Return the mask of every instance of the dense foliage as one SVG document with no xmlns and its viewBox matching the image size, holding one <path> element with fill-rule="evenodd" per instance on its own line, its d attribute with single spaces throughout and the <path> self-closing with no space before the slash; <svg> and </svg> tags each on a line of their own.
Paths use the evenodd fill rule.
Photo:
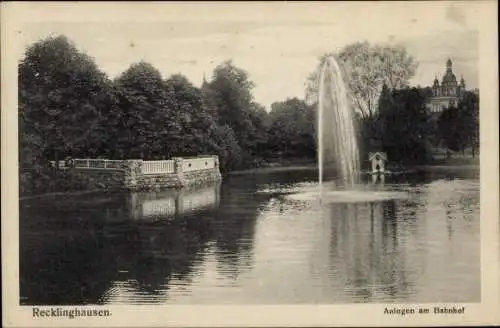
<svg viewBox="0 0 500 328">
<path fill-rule="evenodd" d="M 451 106 L 443 110 L 437 121 L 438 131 L 439 136 L 444 146 L 450 150 L 463 152 L 466 148 L 471 148 L 473 157 L 479 148 L 479 96 L 472 92 L 466 92 L 457 107 Z"/>
<path fill-rule="evenodd" d="M 298 158 L 303 157 L 315 158 L 316 154 L 315 117 L 316 117 L 314 107 L 308 105 L 302 100 L 296 98 L 292 98 L 282 102 L 276 102 L 272 104 L 268 122 L 268 132 L 269 140 L 267 146 L 269 150 L 269 156 L 290 157 Z"/>
<path fill-rule="evenodd" d="M 288 159 L 314 160 L 316 156 L 316 103 L 293 98 L 273 103 L 269 112 L 254 100 L 252 92 L 254 85 L 246 71 L 227 60 L 216 67 L 211 78 L 198 88 L 182 75 L 175 75 L 165 78 L 150 63 L 140 62 L 134 64 L 112 81 L 99 69 L 92 58 L 81 52 L 64 35 L 44 39 L 30 46 L 19 64 L 19 119 L 20 185 L 22 194 L 55 191 L 58 183 L 57 171 L 49 168 L 48 161 L 63 159 L 67 157 L 123 159 L 131 158 L 154 159 L 166 159 L 176 156 L 194 156 L 202 154 L 218 154 L 222 172 L 263 165 L 267 162 Z M 466 147 L 478 148 L 478 95 L 468 92 L 457 107 L 444 110 L 439 118 L 428 112 L 425 105 L 430 90 L 406 87 L 416 68 L 416 61 L 401 47 L 372 46 L 367 43 L 355 43 L 344 48 L 337 55 L 347 76 L 356 114 L 362 157 L 375 148 L 385 150 L 392 160 L 418 164 L 427 161 L 431 146 L 442 146 L 454 151 L 463 151 Z M 308 96 L 314 100 L 317 71 L 308 78 Z M 58 177 L 72 181 L 72 188 L 86 185 L 85 177 Z"/>
<path fill-rule="evenodd" d="M 399 89 L 409 85 L 409 81 L 414 75 L 418 66 L 414 58 L 408 54 L 405 48 L 401 46 L 373 45 L 367 42 L 356 42 L 343 48 L 337 53 L 327 53 L 319 58 L 319 62 L 315 70 L 309 76 L 306 83 L 306 95 L 309 103 L 316 103 L 318 95 L 318 79 L 325 60 L 330 56 L 335 57 L 343 71 L 350 91 L 351 101 L 354 108 L 362 117 L 369 117 L 374 115 L 377 110 L 378 99 L 382 91 L 383 85 L 387 85 L 391 89 Z"/>
<path fill-rule="evenodd" d="M 377 117 L 377 134 L 381 141 L 382 149 L 387 152 L 388 157 L 396 161 L 411 163 L 424 163 L 429 160 L 431 141 L 433 135 L 431 119 L 430 113 L 425 104 L 428 96 L 425 89 L 410 88 L 390 91 L 386 89 L 382 92 L 386 93 L 380 98 L 380 105 Z"/>
<path fill-rule="evenodd" d="M 69 154 L 76 156 L 96 156 L 99 150 L 101 137 L 107 132 L 102 130 L 100 124 L 107 115 L 113 104 L 113 95 L 110 82 L 98 68 L 91 58 L 80 52 L 64 37 L 59 37 L 38 42 L 28 49 L 25 57 L 19 65 L 19 106 L 21 165 L 30 167 L 37 166 L 46 159 L 56 159 Z"/>
</svg>

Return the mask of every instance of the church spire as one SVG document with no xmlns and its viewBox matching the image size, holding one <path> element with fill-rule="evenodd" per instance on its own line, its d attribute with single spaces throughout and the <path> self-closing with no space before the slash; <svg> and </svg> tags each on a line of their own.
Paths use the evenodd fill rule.
<svg viewBox="0 0 500 328">
<path fill-rule="evenodd" d="M 461 87 L 464 88 L 465 88 L 465 81 L 463 77 L 463 75 L 461 75 L 460 84 Z"/>
<path fill-rule="evenodd" d="M 202 82 L 201 87 L 203 87 L 207 86 L 208 82 L 207 83 L 205 72 L 203 72 Z"/>
<path fill-rule="evenodd" d="M 446 71 L 448 72 L 452 72 L 452 62 L 450 58 L 448 58 L 446 65 Z"/>
</svg>

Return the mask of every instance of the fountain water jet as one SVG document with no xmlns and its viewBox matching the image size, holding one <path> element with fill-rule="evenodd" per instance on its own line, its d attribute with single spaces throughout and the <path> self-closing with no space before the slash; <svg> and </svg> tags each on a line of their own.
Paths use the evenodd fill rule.
<svg viewBox="0 0 500 328">
<path fill-rule="evenodd" d="M 318 147 L 319 193 L 316 185 L 312 191 L 309 187 L 292 189 L 287 195 L 287 199 L 307 202 L 319 200 L 320 205 L 334 203 L 355 203 L 378 202 L 393 199 L 408 199 L 408 193 L 399 191 L 391 191 L 384 186 L 384 190 L 376 190 L 365 184 L 360 184 L 360 173 L 359 154 L 354 125 L 353 112 L 349 102 L 347 90 L 339 65 L 334 57 L 327 57 L 321 67 L 319 76 L 317 133 Z M 328 170 L 335 169 L 334 175 L 340 183 L 332 186 L 329 182 Z"/>
<path fill-rule="evenodd" d="M 318 101 L 318 118 L 317 122 L 318 153 L 319 184 L 322 192 L 326 170 L 331 168 L 330 166 L 332 162 L 336 171 L 336 175 L 344 186 L 352 188 L 357 183 L 359 171 L 359 155 L 354 126 L 353 115 L 352 109 L 349 103 L 347 90 L 340 67 L 333 56 L 329 56 L 325 60 L 320 70 L 319 80 Z"/>
</svg>

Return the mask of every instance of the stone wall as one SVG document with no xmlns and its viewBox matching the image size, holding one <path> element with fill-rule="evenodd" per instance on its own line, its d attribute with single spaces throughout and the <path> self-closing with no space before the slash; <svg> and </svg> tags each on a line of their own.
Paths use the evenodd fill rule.
<svg viewBox="0 0 500 328">
<path fill-rule="evenodd" d="M 194 159 L 173 158 L 175 168 L 174 173 L 152 174 L 143 174 L 142 171 L 143 160 L 127 160 L 122 162 L 121 168 L 117 169 L 81 168 L 73 168 L 76 172 L 84 174 L 95 180 L 95 184 L 97 188 L 108 189 L 122 189 L 135 191 L 152 190 L 158 190 L 172 188 L 178 188 L 188 186 L 200 185 L 222 180 L 219 168 L 218 156 L 211 157 L 211 168 L 185 172 L 182 168 L 186 167 L 186 161 L 190 162 Z M 204 164 L 207 157 L 203 157 Z"/>
<path fill-rule="evenodd" d="M 125 172 L 122 170 L 92 170 L 75 168 L 74 171 L 79 174 L 89 177 L 90 183 L 94 188 L 99 189 L 125 189 L 126 184 Z"/>
<path fill-rule="evenodd" d="M 201 185 L 215 181 L 221 180 L 221 175 L 219 171 L 214 169 L 210 169 L 208 170 L 192 171 L 183 174 L 183 186 L 190 185 Z"/>
<path fill-rule="evenodd" d="M 129 189 L 133 190 L 158 190 L 168 188 L 176 188 L 183 187 L 184 185 L 179 178 L 177 174 L 163 174 L 147 175 L 143 175 L 139 177 L 136 186 Z"/>
<path fill-rule="evenodd" d="M 208 157 L 186 158 L 182 158 L 182 168 L 183 172 L 199 171 L 201 170 L 214 169 L 216 164 L 215 158 L 214 157 L 210 157 L 206 156 Z"/>
</svg>

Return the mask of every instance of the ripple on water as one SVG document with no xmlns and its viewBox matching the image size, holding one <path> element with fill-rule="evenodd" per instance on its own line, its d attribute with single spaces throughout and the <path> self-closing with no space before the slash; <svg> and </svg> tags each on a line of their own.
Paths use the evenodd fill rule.
<svg viewBox="0 0 500 328">
<path fill-rule="evenodd" d="M 336 187 L 332 184 L 325 184 L 323 188 L 321 188 L 316 184 L 294 186 L 293 188 L 281 187 L 277 187 L 265 188 L 259 191 L 259 193 L 268 194 L 278 194 L 289 200 L 296 201 L 309 202 L 318 201 L 322 203 L 349 203 L 372 202 L 382 201 L 396 199 L 406 199 L 410 196 L 408 191 L 382 190 L 375 190 L 365 185 L 357 187 L 353 189 L 333 189 Z"/>
<path fill-rule="evenodd" d="M 329 191 L 314 191 L 292 194 L 287 195 L 286 197 L 293 200 L 302 201 L 319 201 L 323 203 L 348 203 L 371 202 L 382 201 L 394 199 L 405 199 L 409 196 L 405 193 L 399 192 L 381 191 L 359 190 L 331 190 Z"/>
</svg>

